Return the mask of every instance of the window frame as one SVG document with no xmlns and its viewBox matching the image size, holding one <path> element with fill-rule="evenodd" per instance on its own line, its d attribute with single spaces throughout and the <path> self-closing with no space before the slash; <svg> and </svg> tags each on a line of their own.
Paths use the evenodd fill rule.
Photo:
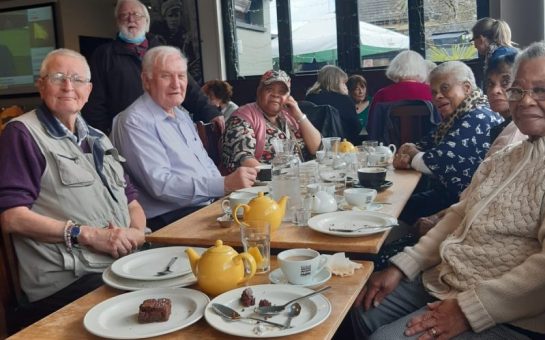
<svg viewBox="0 0 545 340">
<path fill-rule="evenodd" d="M 337 28 L 337 47 L 338 66 L 348 73 L 356 73 L 371 69 L 385 69 L 385 66 L 368 68 L 361 67 L 360 63 L 359 40 L 359 17 L 352 13 L 358 13 L 358 0 L 335 0 Z M 295 74 L 293 66 L 293 50 L 291 30 L 290 0 L 281 0 L 276 2 L 279 46 L 279 67 L 290 74 Z M 240 76 L 237 74 L 238 60 L 236 45 L 236 22 L 234 10 L 234 0 L 221 0 L 224 17 L 223 23 L 227 76 L 229 80 L 249 78 Z M 416 51 L 425 57 L 424 0 L 407 0 L 408 7 L 410 49 Z M 489 0 L 475 0 L 477 11 L 477 19 L 489 16 L 490 8 Z M 318 71 L 308 71 L 306 72 L 297 72 L 296 74 L 316 73 Z M 465 62 L 473 63 L 478 59 L 472 59 Z M 345 51 L 345 53 L 338 52 Z"/>
</svg>

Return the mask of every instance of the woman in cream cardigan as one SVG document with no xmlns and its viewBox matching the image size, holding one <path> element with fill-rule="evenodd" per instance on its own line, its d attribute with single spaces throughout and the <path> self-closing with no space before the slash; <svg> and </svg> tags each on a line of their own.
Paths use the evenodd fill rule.
<svg viewBox="0 0 545 340">
<path fill-rule="evenodd" d="M 528 140 L 509 146 L 483 161 L 476 172 L 463 200 L 451 207 L 443 219 L 413 246 L 390 258 L 391 266 L 381 272 L 374 273 L 356 300 L 353 316 L 354 328 L 359 338 L 370 335 L 370 339 L 395 339 L 399 338 L 438 339 L 530 339 L 545 338 L 545 217 L 541 209 L 545 203 L 545 168 L 542 163 L 545 158 L 545 90 L 542 86 L 545 81 L 545 44 L 541 42 L 531 45 L 517 57 L 514 68 L 515 80 L 507 92 L 513 120 L 521 132 L 529 136 Z"/>
</svg>

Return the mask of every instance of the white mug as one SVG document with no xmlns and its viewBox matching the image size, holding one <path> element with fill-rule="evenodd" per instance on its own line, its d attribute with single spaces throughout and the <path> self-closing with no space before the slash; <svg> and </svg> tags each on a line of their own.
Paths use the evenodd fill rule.
<svg viewBox="0 0 545 340">
<path fill-rule="evenodd" d="M 327 262 L 327 256 L 323 255 L 316 251 L 311 249 L 298 248 L 283 251 L 278 254 L 277 258 L 280 264 L 280 268 L 290 283 L 295 284 L 305 284 L 312 283 L 315 276 L 323 270 Z"/>
<path fill-rule="evenodd" d="M 247 192 L 237 192 L 235 191 L 230 194 L 227 199 L 222 200 L 222 207 L 225 214 L 229 214 L 231 215 L 236 206 L 240 204 L 248 204 L 250 200 L 256 196 L 256 194 Z M 244 209 L 239 209 L 239 215 L 242 215 Z"/>
</svg>

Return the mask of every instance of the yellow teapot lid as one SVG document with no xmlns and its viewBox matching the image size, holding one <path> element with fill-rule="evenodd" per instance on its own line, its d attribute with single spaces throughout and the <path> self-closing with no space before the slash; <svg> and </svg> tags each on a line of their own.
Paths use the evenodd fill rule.
<svg viewBox="0 0 545 340">
<path fill-rule="evenodd" d="M 216 240 L 214 246 L 208 249 L 208 252 L 215 253 L 226 253 L 234 250 L 233 248 L 227 245 L 224 245 L 222 240 Z"/>
</svg>

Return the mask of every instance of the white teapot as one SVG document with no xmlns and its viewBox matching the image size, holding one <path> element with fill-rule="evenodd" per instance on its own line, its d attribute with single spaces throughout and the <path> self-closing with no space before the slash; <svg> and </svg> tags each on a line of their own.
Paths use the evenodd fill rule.
<svg viewBox="0 0 545 340">
<path fill-rule="evenodd" d="M 376 147 L 374 152 L 370 154 L 370 163 L 376 163 L 374 164 L 369 164 L 372 166 L 377 166 L 375 165 L 381 166 L 388 165 L 397 150 L 396 146 L 393 144 L 387 145 L 389 146 L 385 146 L 381 143 Z"/>
<path fill-rule="evenodd" d="M 314 213 L 322 213 L 333 212 L 337 210 L 337 203 L 333 195 L 325 191 L 319 191 L 313 195 L 311 202 L 312 202 L 311 208 Z"/>
</svg>

